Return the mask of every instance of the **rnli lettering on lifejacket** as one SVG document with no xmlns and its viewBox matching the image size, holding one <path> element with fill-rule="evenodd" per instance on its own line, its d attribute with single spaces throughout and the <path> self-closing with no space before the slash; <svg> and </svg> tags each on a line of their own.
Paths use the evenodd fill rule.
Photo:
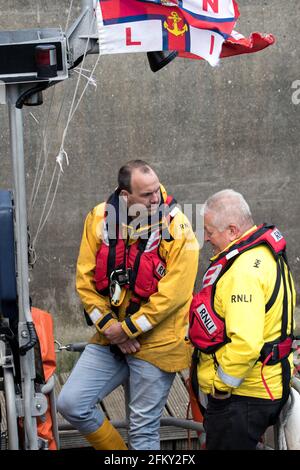
<svg viewBox="0 0 300 470">
<path fill-rule="evenodd" d="M 209 313 L 204 304 L 202 304 L 197 308 L 197 312 L 202 323 L 205 328 L 210 334 L 214 333 L 217 327 L 213 321 L 212 318 Z"/>
<path fill-rule="evenodd" d="M 283 239 L 283 236 L 280 231 L 276 228 L 272 233 L 271 231 L 271 235 L 276 242 L 278 242 Z"/>
<path fill-rule="evenodd" d="M 251 303 L 252 301 L 252 294 L 247 295 L 245 294 L 238 294 L 236 295 L 231 295 L 231 303 L 237 303 L 241 302 L 246 303 Z"/>
<path fill-rule="evenodd" d="M 164 265 L 161 263 L 157 266 L 156 271 L 156 272 L 161 279 L 165 274 L 166 270 Z"/>
</svg>

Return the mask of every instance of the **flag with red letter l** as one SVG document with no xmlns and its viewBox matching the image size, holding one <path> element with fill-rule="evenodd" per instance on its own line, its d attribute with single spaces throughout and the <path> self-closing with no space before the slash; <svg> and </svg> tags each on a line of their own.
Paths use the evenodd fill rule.
<svg viewBox="0 0 300 470">
<path fill-rule="evenodd" d="M 97 18 L 99 34 L 99 48 L 100 54 L 109 54 L 135 52 L 168 51 L 175 50 L 190 53 L 206 60 L 213 66 L 218 63 L 224 41 L 230 37 L 239 15 L 238 7 L 235 0 L 98 0 L 97 9 Z"/>
</svg>

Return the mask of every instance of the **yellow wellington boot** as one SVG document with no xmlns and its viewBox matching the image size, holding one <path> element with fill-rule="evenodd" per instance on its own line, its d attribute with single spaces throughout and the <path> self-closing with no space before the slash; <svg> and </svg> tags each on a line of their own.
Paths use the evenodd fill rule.
<svg viewBox="0 0 300 470">
<path fill-rule="evenodd" d="M 84 436 L 96 450 L 128 450 L 127 446 L 121 436 L 108 420 L 106 417 L 103 423 L 95 432 L 88 434 Z"/>
</svg>

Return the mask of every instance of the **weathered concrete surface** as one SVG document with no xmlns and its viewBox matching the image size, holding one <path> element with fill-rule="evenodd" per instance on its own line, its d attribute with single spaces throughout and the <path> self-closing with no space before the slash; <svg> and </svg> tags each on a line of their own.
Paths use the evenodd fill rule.
<svg viewBox="0 0 300 470">
<path fill-rule="evenodd" d="M 70 127 L 65 146 L 70 158 L 70 165 L 63 174 L 52 212 L 37 244 L 38 261 L 31 275 L 31 292 L 35 303 L 50 310 L 56 315 L 77 321 L 81 317 L 79 304 L 74 287 L 75 264 L 85 215 L 95 204 L 104 199 L 115 186 L 118 167 L 130 158 L 142 157 L 156 168 L 162 181 L 181 203 L 203 203 L 207 196 L 218 190 L 231 187 L 243 193 L 250 204 L 257 224 L 266 221 L 276 224 L 286 234 L 290 262 L 299 290 L 300 282 L 299 226 L 300 208 L 299 154 L 300 108 L 292 103 L 292 83 L 300 78 L 300 49 L 298 43 L 299 10 L 294 2 L 285 2 L 284 8 L 280 0 L 251 1 L 239 0 L 241 16 L 236 29 L 246 35 L 253 31 L 270 32 L 276 36 L 278 43 L 261 53 L 224 60 L 215 70 L 204 62 L 177 60 L 155 75 L 150 71 L 145 54 L 102 56 L 96 75 L 99 88 L 90 87 Z M 16 0 L 8 2 L 0 0 L 0 17 L 1 29 L 13 29 L 65 25 L 70 1 L 64 0 L 47 2 L 32 0 Z M 30 223 L 32 232 L 36 231 L 59 148 L 67 110 L 58 118 L 60 104 L 66 94 L 66 102 L 70 104 L 77 77 L 76 73 L 72 79 L 55 87 L 54 104 L 48 123 L 49 161 Z M 41 137 L 54 89 L 46 91 L 44 107 L 24 109 L 24 120 L 27 184 L 29 198 L 33 183 L 41 146 Z M 0 109 L 1 160 L 0 187 L 12 187 L 12 173 L 9 152 L 7 111 L 3 105 Z M 201 261 L 201 272 L 208 261 L 208 250 L 204 249 Z M 72 15 L 73 19 L 79 14 L 80 0 L 75 0 Z M 96 59 L 95 55 L 88 58 L 86 68 L 91 68 Z M 40 122 L 39 126 L 30 115 L 30 111 Z"/>
</svg>

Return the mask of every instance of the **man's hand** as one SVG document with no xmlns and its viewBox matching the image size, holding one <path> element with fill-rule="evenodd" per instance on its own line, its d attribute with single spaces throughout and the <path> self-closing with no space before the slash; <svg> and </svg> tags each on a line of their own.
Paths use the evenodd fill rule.
<svg viewBox="0 0 300 470">
<path fill-rule="evenodd" d="M 104 335 L 108 340 L 111 344 L 117 344 L 124 343 L 130 339 L 128 337 L 122 328 L 122 327 L 120 322 L 115 322 L 103 332 Z"/>
<path fill-rule="evenodd" d="M 140 349 L 140 343 L 135 339 L 128 339 L 127 341 L 121 344 L 118 344 L 119 349 L 123 352 L 121 353 L 128 354 L 138 352 Z"/>
</svg>

